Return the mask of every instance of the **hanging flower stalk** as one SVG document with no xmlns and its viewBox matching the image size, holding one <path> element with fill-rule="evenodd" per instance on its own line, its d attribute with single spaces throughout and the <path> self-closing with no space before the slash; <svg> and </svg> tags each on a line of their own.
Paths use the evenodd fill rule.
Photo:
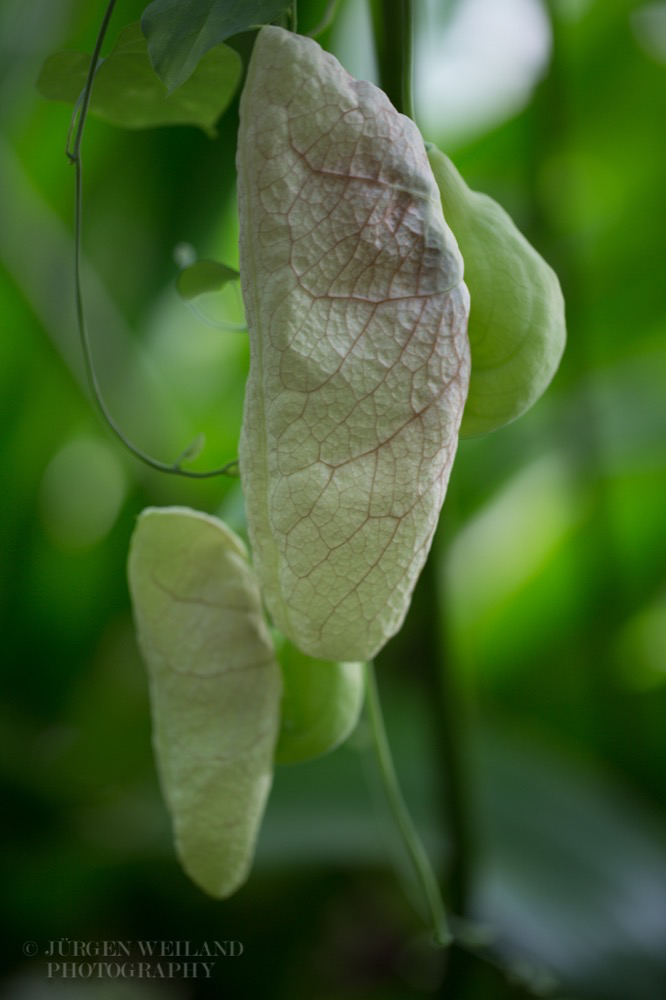
<svg viewBox="0 0 666 1000">
<path fill-rule="evenodd" d="M 414 123 L 396 111 L 378 87 L 354 79 L 314 41 L 268 26 L 257 37 L 241 102 L 238 150 L 241 280 L 252 349 L 239 458 L 254 565 L 249 564 L 243 545 L 220 521 L 183 508 L 143 513 L 133 539 L 128 573 L 141 645 L 149 667 L 156 753 L 181 859 L 192 879 L 212 895 L 227 896 L 247 877 L 275 762 L 304 760 L 333 748 L 353 730 L 363 701 L 363 667 L 401 626 L 441 512 L 470 383 L 469 306 L 459 243 L 468 265 L 473 406 L 462 422 L 467 434 L 492 429 L 518 416 L 544 391 L 556 368 L 564 345 L 564 310 L 557 278 L 497 204 L 469 190 L 447 157 L 425 145 Z M 436 884 L 395 788 L 398 818 L 431 906 L 436 940 L 449 940 Z M 263 617 L 262 599 L 281 635 L 278 653 Z"/>
</svg>

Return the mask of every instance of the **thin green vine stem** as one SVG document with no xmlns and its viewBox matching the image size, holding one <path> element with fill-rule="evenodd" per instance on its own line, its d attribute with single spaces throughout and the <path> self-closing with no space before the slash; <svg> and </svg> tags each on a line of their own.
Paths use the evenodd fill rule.
<svg viewBox="0 0 666 1000">
<path fill-rule="evenodd" d="M 94 367 L 83 298 L 81 267 L 83 184 L 83 169 L 81 151 L 83 136 L 92 94 L 93 83 L 100 61 L 100 54 L 117 0 L 109 0 L 99 31 L 90 64 L 83 93 L 78 106 L 78 117 L 73 117 L 76 124 L 72 126 L 68 137 L 67 156 L 75 168 L 75 189 L 74 232 L 75 238 L 74 259 L 75 299 L 78 330 L 88 383 L 94 400 L 103 419 L 120 442 L 133 456 L 149 467 L 161 472 L 196 479 L 202 479 L 235 474 L 237 466 L 236 459 L 212 470 L 195 471 L 182 468 L 180 462 L 189 449 L 186 449 L 174 463 L 168 464 L 154 459 L 131 441 L 121 429 L 110 412 L 102 394 Z"/>
<path fill-rule="evenodd" d="M 445 948 L 453 941 L 438 884 L 426 851 L 411 818 L 399 785 L 385 727 L 373 662 L 367 662 L 366 669 L 368 714 L 376 758 L 385 794 L 426 899 L 435 943 Z"/>
<path fill-rule="evenodd" d="M 372 12 L 381 86 L 397 110 L 414 120 L 413 91 L 412 83 L 413 71 L 413 15 L 412 0 L 372 0 Z"/>
<path fill-rule="evenodd" d="M 322 34 L 330 27 L 334 20 L 339 0 L 329 0 L 328 4 L 320 21 L 308 34 L 308 37 L 317 38 Z"/>
<path fill-rule="evenodd" d="M 439 796 L 442 822 L 446 825 L 450 847 L 444 882 L 445 897 L 450 911 L 466 917 L 468 913 L 472 876 L 475 838 L 471 804 L 469 800 L 469 777 L 467 765 L 468 718 L 469 708 L 457 676 L 444 610 L 447 595 L 438 568 L 440 554 L 452 536 L 457 522 L 457 490 L 454 482 L 449 484 L 444 517 L 437 528 L 430 551 L 417 586 L 414 601 L 422 617 L 419 621 L 420 626 L 423 692 L 430 710 L 430 722 L 434 746 L 439 762 Z"/>
<path fill-rule="evenodd" d="M 402 0 L 402 71 L 401 75 L 402 97 L 402 112 L 415 122 L 415 113 L 413 95 L 413 13 L 411 0 Z"/>
</svg>

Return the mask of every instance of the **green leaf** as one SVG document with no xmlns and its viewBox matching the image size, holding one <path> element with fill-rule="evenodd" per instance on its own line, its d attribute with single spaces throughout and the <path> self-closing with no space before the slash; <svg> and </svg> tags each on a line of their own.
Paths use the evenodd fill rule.
<svg viewBox="0 0 666 1000">
<path fill-rule="evenodd" d="M 50 55 L 45 59 L 36 82 L 36 86 L 40 95 L 49 100 L 75 104 L 81 95 L 84 88 L 90 62 L 90 56 L 86 54 L 77 52 L 62 51 Z"/>
<path fill-rule="evenodd" d="M 179 294 L 182 298 L 188 301 L 206 293 L 217 291 L 229 282 L 239 278 L 239 274 L 236 270 L 216 261 L 204 259 L 186 267 L 180 272 L 176 281 L 176 287 Z"/>
<path fill-rule="evenodd" d="M 170 95 L 152 68 L 139 22 L 135 22 L 122 30 L 112 50 L 99 66 L 93 87 L 90 112 L 116 125 L 131 128 L 141 128 L 164 125 L 187 124 L 199 126 L 210 134 L 214 132 L 213 126 L 230 101 L 238 83 L 242 67 L 239 55 L 227 46 L 220 45 L 202 60 L 196 72 L 176 94 Z M 46 59 L 37 82 L 38 91 L 48 99 L 75 104 L 84 88 L 90 62 L 90 56 L 73 52 L 59 52 Z"/>
<path fill-rule="evenodd" d="M 360 663 L 339 663 L 312 659 L 299 651 L 292 643 L 285 641 L 278 654 L 283 678 L 283 695 L 281 711 L 281 726 L 276 752 L 276 763 L 287 764 L 306 761 L 330 752 L 346 740 L 357 724 L 364 700 L 364 665 Z"/>
<path fill-rule="evenodd" d="M 450 159 L 431 145 L 428 154 L 441 194 L 444 215 L 456 238 L 465 262 L 465 279 L 471 298 L 468 333 L 472 355 L 472 373 L 461 429 L 461 436 L 475 436 L 498 428 L 514 420 L 530 408 L 543 393 L 555 374 L 564 349 L 566 334 L 563 297 L 556 274 L 519 231 L 507 213 L 487 195 L 470 190 Z"/>
<path fill-rule="evenodd" d="M 341 662 L 370 660 L 402 623 L 438 519 L 456 446 L 470 368 L 466 331 L 468 295 L 462 280 L 462 258 L 443 218 L 439 193 L 418 130 L 374 85 L 354 79 L 313 41 L 270 26 L 257 37 L 242 97 L 238 150 L 241 279 L 252 348 L 240 450 L 240 465 L 255 563 L 266 603 L 279 630 L 310 657 Z"/>
<path fill-rule="evenodd" d="M 272 21 L 291 6 L 291 0 L 190 0 L 186 4 L 180 0 L 154 0 L 142 14 L 142 28 L 147 39 L 150 58 L 157 73 L 171 92 L 182 85 L 191 75 L 204 55 L 214 46 L 234 35 Z"/>
<path fill-rule="evenodd" d="M 198 886 L 215 897 L 227 897 L 246 880 L 272 776 L 273 755 L 279 726 L 281 679 L 271 639 L 263 619 L 260 595 L 242 543 L 222 522 L 192 510 L 176 508 L 148 509 L 140 515 L 131 543 L 128 574 L 140 645 L 149 671 L 155 752 L 164 794 L 173 822 L 177 852 L 186 871 Z"/>
</svg>

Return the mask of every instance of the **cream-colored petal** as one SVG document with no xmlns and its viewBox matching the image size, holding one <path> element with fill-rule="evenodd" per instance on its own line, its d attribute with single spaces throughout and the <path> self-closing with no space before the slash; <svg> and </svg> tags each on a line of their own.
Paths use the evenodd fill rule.
<svg viewBox="0 0 666 1000">
<path fill-rule="evenodd" d="M 466 328 L 469 303 L 458 246 L 443 218 L 439 194 L 418 129 L 371 83 L 355 80 L 313 41 L 270 26 L 258 34 L 241 102 L 238 166 L 242 285 L 251 340 L 251 369 L 247 388 L 240 461 L 253 552 L 263 594 L 278 628 L 308 655 L 325 660 L 358 661 L 371 658 L 401 625 L 432 538 L 448 481 L 470 374 Z"/>
<path fill-rule="evenodd" d="M 263 618 L 260 595 L 242 543 L 221 521 L 192 510 L 176 507 L 145 510 L 140 516 L 132 539 L 128 568 L 130 589 L 141 648 L 149 671 L 154 745 L 163 792 L 173 821 L 177 852 L 186 871 L 197 885 L 215 897 L 227 897 L 245 881 L 251 864 L 255 842 L 272 779 L 273 757 L 279 726 L 281 680 L 272 642 Z"/>
</svg>

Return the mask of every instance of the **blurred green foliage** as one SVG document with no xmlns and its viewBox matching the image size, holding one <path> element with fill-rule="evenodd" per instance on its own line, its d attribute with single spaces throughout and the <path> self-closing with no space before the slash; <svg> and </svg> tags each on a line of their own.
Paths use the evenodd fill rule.
<svg viewBox="0 0 666 1000">
<path fill-rule="evenodd" d="M 377 662 L 392 741 L 405 792 L 433 855 L 445 872 L 449 846 L 427 660 L 435 630 L 463 706 L 457 711 L 471 818 L 472 915 L 493 927 L 507 963 L 545 968 L 560 981 L 554 995 L 571 1000 L 661 1000 L 666 994 L 666 552 L 663 527 L 666 490 L 666 311 L 663 276 L 666 201 L 664 5 L 614 0 L 552 0 L 545 9 L 553 32 L 552 56 L 543 78 L 514 116 L 452 147 L 445 136 L 428 135 L 450 153 L 470 184 L 501 202 L 561 277 L 567 305 L 569 344 L 558 376 L 542 401 L 514 426 L 460 445 L 431 573 L 419 588 L 408 621 Z M 34 84 L 45 56 L 63 47 L 91 52 L 102 10 L 68 0 L 8 1 L 0 11 L 0 348 L 3 695 L 0 757 L 3 785 L 3 996 L 12 997 L 192 998 L 222 996 L 406 999 L 436 991 L 441 959 L 424 944 L 421 919 L 403 899 L 413 888 L 375 787 L 363 725 L 351 742 L 322 760 L 278 770 L 251 881 L 236 898 L 216 905 L 190 885 L 175 861 L 152 762 L 146 682 L 133 637 L 125 579 L 126 547 L 136 514 L 147 504 L 186 504 L 219 513 L 242 532 L 243 508 L 237 480 L 179 481 L 142 469 L 116 447 L 89 405 L 75 334 L 72 283 L 72 174 L 63 155 L 70 111 L 39 99 Z M 90 119 L 84 144 L 86 293 L 100 379 L 115 415 L 132 436 L 159 457 L 170 461 L 203 430 L 207 444 L 196 464 L 205 467 L 235 457 L 248 355 L 245 336 L 204 324 L 175 293 L 174 246 L 189 242 L 199 256 L 238 266 L 234 192 L 236 99 L 220 120 L 214 142 L 192 127 L 129 133 Z M 212 981 L 47 981 L 44 951 L 50 939 L 93 940 L 239 940 L 245 954 L 217 962 Z M 459 957 L 459 1000 L 527 995 L 488 965 Z M 231 285 L 201 307 L 216 323 L 243 320 Z M 300 1 L 302 31 L 317 23 L 326 3 Z M 144 3 L 129 0 L 115 28 L 140 16 Z M 232 42 L 245 59 L 251 39 L 243 35 Z M 24 941 L 38 942 L 37 957 L 22 954 Z"/>
<path fill-rule="evenodd" d="M 98 67 L 89 111 L 114 125 L 131 128 L 197 124 L 214 137 L 214 124 L 224 111 L 237 86 L 241 68 L 240 56 L 227 46 L 217 49 L 201 60 L 195 73 L 175 93 L 169 93 L 154 71 L 149 58 L 147 45 L 138 21 L 123 28 L 114 46 Z M 83 92 L 90 67 L 90 55 L 69 51 L 55 53 L 46 59 L 37 81 L 37 90 L 48 99 L 59 100 L 74 106 Z"/>
</svg>

